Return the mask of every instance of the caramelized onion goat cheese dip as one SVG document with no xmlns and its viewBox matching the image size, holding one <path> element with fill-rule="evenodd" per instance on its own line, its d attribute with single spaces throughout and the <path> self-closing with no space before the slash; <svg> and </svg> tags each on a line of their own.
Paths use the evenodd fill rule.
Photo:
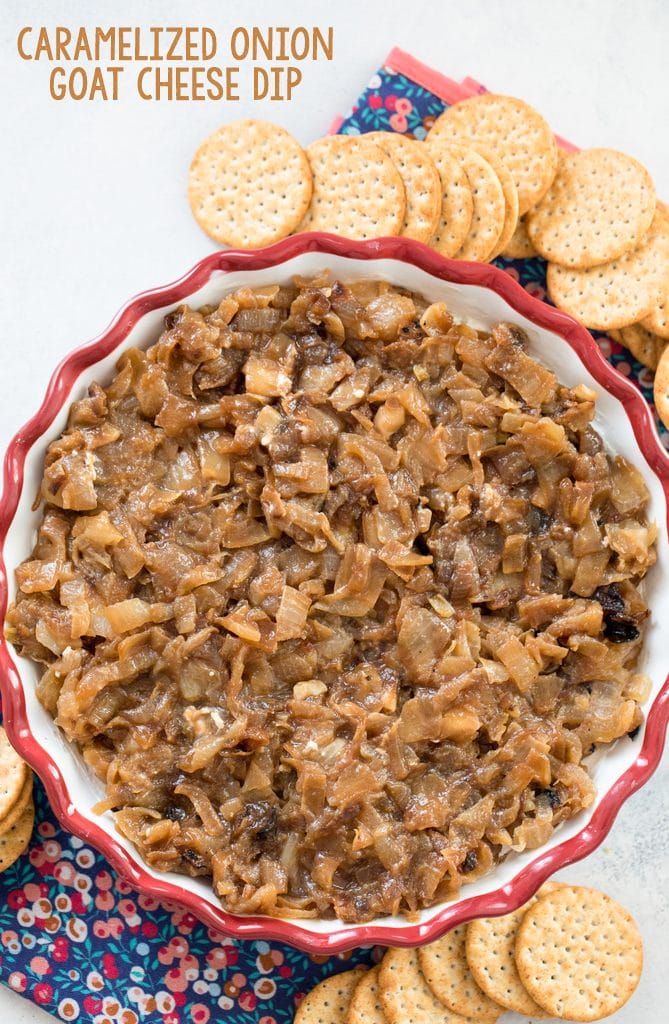
<svg viewBox="0 0 669 1024">
<path fill-rule="evenodd" d="M 230 912 L 359 921 L 446 901 L 510 852 L 541 847 L 559 824 L 593 803 L 595 793 L 584 758 L 639 726 L 649 683 L 636 669 L 648 611 L 638 585 L 654 559 L 655 527 L 646 520 L 647 488 L 630 462 L 609 454 L 591 424 L 596 395 L 584 385 L 569 389 L 527 353 L 524 332 L 505 322 L 480 332 L 454 320 L 447 307 L 381 282 L 340 283 L 324 276 L 285 287 L 241 288 L 213 307 L 175 309 L 155 345 L 123 352 L 110 386 L 91 385 L 87 396 L 72 405 L 67 430 L 48 448 L 40 496 L 44 511 L 32 557 L 17 569 L 18 595 L 7 616 L 8 634 L 20 653 L 44 666 L 38 697 L 107 788 L 100 809 L 113 810 L 117 826 L 153 868 L 212 878 L 214 891 Z"/>
</svg>

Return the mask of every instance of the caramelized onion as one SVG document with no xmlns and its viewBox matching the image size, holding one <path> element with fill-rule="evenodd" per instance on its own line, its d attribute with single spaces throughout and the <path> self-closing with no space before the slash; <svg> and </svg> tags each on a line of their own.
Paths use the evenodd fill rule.
<svg viewBox="0 0 669 1024">
<path fill-rule="evenodd" d="M 105 809 L 154 869 L 208 877 L 225 907 L 234 912 L 361 921 L 385 914 L 410 913 L 448 898 L 510 852 L 537 848 L 596 798 L 586 758 L 641 725 L 649 684 L 637 664 L 648 612 L 639 584 L 654 560 L 656 528 L 646 517 L 648 495 L 639 472 L 621 457 L 610 457 L 592 425 L 595 395 L 583 386 L 569 389 L 527 352 L 524 332 L 507 323 L 482 332 L 456 322 L 448 308 L 380 282 L 330 283 L 327 274 L 288 285 L 241 289 L 199 312 L 182 306 L 167 315 L 163 334 L 147 351 L 125 351 L 107 389 L 95 385 L 72 407 L 67 428 L 48 448 L 40 494 L 44 512 L 32 554 L 16 571 L 18 594 L 7 615 L 7 634 L 21 653 L 43 665 L 37 696 L 106 787 Z"/>
</svg>

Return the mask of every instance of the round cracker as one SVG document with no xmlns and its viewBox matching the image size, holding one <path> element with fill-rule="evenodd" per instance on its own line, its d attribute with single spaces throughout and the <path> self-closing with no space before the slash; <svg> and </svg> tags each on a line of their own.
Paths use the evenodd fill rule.
<svg viewBox="0 0 669 1024">
<path fill-rule="evenodd" d="M 505 202 L 501 183 L 488 161 L 476 150 L 454 145 L 449 147 L 453 154 L 460 163 L 467 177 L 473 200 L 473 212 L 471 224 L 467 235 L 455 258 L 483 262 L 487 261 L 495 250 L 500 238 L 505 218 Z"/>
<path fill-rule="evenodd" d="M 617 333 L 617 340 L 630 351 L 634 358 L 654 372 L 657 368 L 660 358 L 667 345 L 667 340 L 659 337 L 645 328 L 642 324 L 634 324 L 622 328 Z"/>
<path fill-rule="evenodd" d="M 345 1024 L 352 996 L 361 976 L 367 971 L 363 966 L 330 976 L 319 983 L 305 996 L 295 1015 L 293 1024 Z"/>
<path fill-rule="evenodd" d="M 397 235 L 402 229 L 406 206 L 406 197 L 401 175 L 388 155 L 377 145 L 364 137 L 328 136 L 311 144 L 306 150 L 313 176 L 313 191 L 311 203 L 299 227 L 299 231 L 328 231 L 354 239 L 363 239 Z"/>
<path fill-rule="evenodd" d="M 658 303 L 648 315 L 643 319 L 642 324 L 645 328 L 660 337 L 669 340 L 669 287 L 663 293 Z M 669 207 L 661 201 L 657 199 L 657 211 L 659 215 L 669 219 Z"/>
<path fill-rule="evenodd" d="M 517 98 L 492 94 L 485 94 L 467 99 L 453 105 L 441 114 L 428 134 L 428 141 L 477 147 L 479 145 L 491 148 L 505 164 L 512 175 L 518 191 L 519 215 L 523 215 L 541 199 L 552 183 L 557 167 L 558 150 L 553 133 L 544 118 L 528 104 Z"/>
<path fill-rule="evenodd" d="M 630 155 L 611 149 L 597 148 L 566 155 L 560 161 L 555 179 L 541 202 L 530 211 L 527 218 L 528 234 L 536 250 L 548 260 L 562 265 L 583 269 L 612 261 L 637 246 L 649 228 L 656 209 L 655 187 L 647 169 Z"/>
<path fill-rule="evenodd" d="M 25 781 L 15 803 L 7 813 L 0 821 L 0 834 L 7 832 L 21 816 L 31 799 L 33 791 L 33 777 L 32 773 L 28 768 Z"/>
<path fill-rule="evenodd" d="M 472 222 L 474 206 L 472 194 L 467 177 L 460 163 L 447 147 L 435 143 L 428 148 L 440 176 L 441 188 L 441 206 L 439 222 L 429 244 L 438 252 L 447 257 L 454 257 L 466 239 Z"/>
<path fill-rule="evenodd" d="M 452 929 L 439 940 L 418 950 L 419 963 L 426 981 L 434 994 L 447 1008 L 466 1017 L 470 1017 L 484 1024 L 491 1024 L 498 1019 L 503 1011 L 502 1007 L 491 999 L 478 985 L 468 965 L 465 953 L 467 925 L 459 925 Z"/>
<path fill-rule="evenodd" d="M 35 809 L 31 799 L 22 814 L 8 830 L 0 836 L 0 874 L 8 869 L 24 853 L 28 846 L 32 835 L 35 817 Z"/>
<path fill-rule="evenodd" d="M 500 254 L 502 257 L 510 259 L 523 259 L 536 257 L 538 254 L 530 240 L 527 232 L 526 217 L 519 218 L 513 234 Z"/>
<path fill-rule="evenodd" d="M 669 346 L 666 346 L 661 356 L 655 373 L 654 384 L 654 402 L 659 416 L 664 425 L 669 429 Z"/>
<path fill-rule="evenodd" d="M 402 177 L 406 195 L 406 206 L 401 235 L 426 243 L 431 239 L 438 225 L 441 211 L 441 187 L 439 173 L 426 147 L 414 140 L 398 133 L 378 131 L 367 134 L 365 138 L 380 146 L 390 158 Z"/>
<path fill-rule="evenodd" d="M 532 997 L 551 1015 L 576 1021 L 594 1021 L 614 1013 L 626 1003 L 635 989 L 641 976 L 643 957 L 642 940 L 635 923 L 627 911 L 607 895 L 591 889 L 566 885 L 537 901 L 527 912 L 519 928 L 516 943 L 516 965 L 522 982 Z"/>
<path fill-rule="evenodd" d="M 513 177 L 503 161 L 492 151 L 486 147 L 477 146 L 476 148 L 492 167 L 501 185 L 504 199 L 505 209 L 503 226 L 500 236 L 490 259 L 494 259 L 498 255 L 502 253 L 510 243 L 515 233 L 519 220 L 518 192 Z"/>
<path fill-rule="evenodd" d="M 28 772 L 27 765 L 11 745 L 8 738 L 4 727 L 0 726 L 0 820 L 9 813 L 21 794 Z"/>
<path fill-rule="evenodd" d="M 639 321 L 646 317 L 669 287 L 669 221 L 661 215 L 656 215 L 649 230 L 637 248 L 610 263 L 583 270 L 562 267 L 556 264 L 548 264 L 547 286 L 550 297 L 557 307 L 570 314 L 587 327 L 600 330 L 617 329 Z"/>
<path fill-rule="evenodd" d="M 223 126 L 209 136 L 197 150 L 190 167 L 188 185 L 189 202 L 194 216 L 206 233 L 216 241 L 227 245 L 257 248 L 285 238 L 297 227 L 309 205 L 312 192 L 311 170 L 305 152 L 289 132 L 277 125 L 257 120 L 243 120 Z"/>
<path fill-rule="evenodd" d="M 379 968 L 377 965 L 365 973 L 360 979 L 353 993 L 346 1019 L 346 1024 L 386 1024 L 386 1020 L 380 1000 L 379 983 Z"/>
<path fill-rule="evenodd" d="M 538 899 L 560 887 L 560 883 L 546 883 L 530 901 L 513 912 L 499 917 L 474 920 L 467 926 L 465 953 L 470 971 L 479 988 L 495 1003 L 504 1008 L 526 1016 L 542 1019 L 548 1016 L 527 992 L 522 983 L 515 964 L 515 945 L 518 929 L 527 911 Z"/>
<path fill-rule="evenodd" d="M 380 966 L 379 979 L 379 989 L 382 1008 L 388 1024 L 472 1024 L 472 1022 L 445 1007 L 435 996 L 421 973 L 416 949 L 388 949 Z"/>
<path fill-rule="evenodd" d="M 647 317 L 643 319 L 642 324 L 646 329 L 661 338 L 669 340 L 669 291 L 667 291 L 656 306 Z"/>
</svg>

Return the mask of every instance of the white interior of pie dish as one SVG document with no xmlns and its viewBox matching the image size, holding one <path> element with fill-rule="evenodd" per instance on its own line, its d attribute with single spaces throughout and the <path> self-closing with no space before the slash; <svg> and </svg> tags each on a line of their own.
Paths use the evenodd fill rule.
<svg viewBox="0 0 669 1024">
<path fill-rule="evenodd" d="M 667 508 L 662 486 L 641 452 L 622 402 L 602 389 L 564 338 L 536 325 L 515 311 L 501 296 L 481 286 L 448 283 L 410 264 L 397 259 L 356 260 L 324 253 L 308 252 L 265 269 L 225 273 L 215 270 L 206 285 L 182 299 L 194 306 L 218 302 L 226 292 L 238 286 L 289 283 L 294 274 L 309 275 L 328 267 L 340 280 L 383 279 L 418 292 L 430 300 L 444 300 L 456 318 L 483 328 L 498 320 L 509 320 L 522 326 L 529 336 L 529 352 L 556 372 L 561 382 L 570 385 L 586 383 L 599 394 L 595 424 L 609 451 L 622 454 L 640 469 L 650 492 L 650 516 L 659 524 L 658 559 L 643 587 L 652 616 L 647 632 L 641 668 L 651 677 L 653 689 L 648 708 L 665 681 L 669 659 L 669 644 L 663 633 L 669 620 L 669 544 L 667 538 Z M 13 599 L 15 588 L 12 569 L 30 554 L 41 512 L 31 508 L 41 480 L 43 457 L 48 443 L 65 428 L 70 401 L 82 397 L 91 381 L 110 382 L 120 350 L 131 345 L 145 348 L 159 337 L 164 314 L 174 307 L 175 303 L 144 315 L 113 354 L 81 373 L 53 424 L 27 454 L 21 500 L 6 540 L 5 559 L 9 576 L 9 598 Z M 52 757 L 61 771 L 74 808 L 119 842 L 148 875 L 164 882 L 166 878 L 144 865 L 134 847 L 116 832 L 111 812 L 97 817 L 90 809 L 103 795 L 103 786 L 89 771 L 75 748 L 65 740 L 48 714 L 38 702 L 34 693 L 39 674 L 37 666 L 11 651 L 23 684 L 28 725 L 35 740 Z M 510 855 L 487 876 L 463 888 L 462 898 L 477 897 L 507 885 L 540 855 L 576 835 L 588 822 L 598 804 L 639 755 L 644 733 L 643 727 L 633 740 L 625 736 L 591 765 L 598 796 L 594 807 L 559 827 L 550 841 L 542 850 Z M 190 891 L 218 909 L 209 881 L 173 875 L 174 898 L 178 900 L 179 890 Z M 336 920 L 303 920 L 291 923 L 299 932 L 324 935 L 351 928 Z M 406 925 L 405 919 L 388 918 L 370 922 L 378 930 L 396 930 Z M 426 925 L 444 905 L 423 911 L 419 921 Z"/>
</svg>

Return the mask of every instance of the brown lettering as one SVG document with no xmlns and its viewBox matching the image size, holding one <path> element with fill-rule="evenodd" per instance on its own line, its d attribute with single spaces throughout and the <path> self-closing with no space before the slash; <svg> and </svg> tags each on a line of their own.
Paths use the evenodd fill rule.
<svg viewBox="0 0 669 1024">
<path fill-rule="evenodd" d="M 172 34 L 172 39 L 164 59 L 171 60 L 184 60 L 183 55 L 176 53 L 176 48 L 181 38 L 182 33 L 182 29 L 178 27 L 166 28 L 166 32 Z"/>
<path fill-rule="evenodd" d="M 319 28 L 315 27 L 313 31 L 313 45 L 312 60 L 318 60 L 318 45 L 320 44 L 323 54 L 329 62 L 333 59 L 333 47 L 334 37 L 333 26 L 327 27 L 327 41 Z"/>
<path fill-rule="evenodd" d="M 55 57 L 50 59 L 70 61 L 72 59 L 68 49 L 72 36 L 71 32 L 69 28 L 60 26 L 55 28 Z"/>
<path fill-rule="evenodd" d="M 144 91 L 144 80 L 146 75 L 151 74 L 153 69 L 149 67 L 144 67 L 139 73 L 137 77 L 137 86 L 140 97 L 144 100 L 150 100 L 154 97 Z"/>
<path fill-rule="evenodd" d="M 33 32 L 32 27 L 23 27 L 20 31 L 17 38 L 17 47 L 20 57 L 24 60 L 32 60 L 33 58 L 32 54 L 26 52 L 23 47 L 23 43 L 26 36 Z"/>
<path fill-rule="evenodd" d="M 239 85 L 238 78 L 240 67 L 227 66 L 225 70 L 226 88 L 226 96 L 229 101 L 239 101 Z"/>
<path fill-rule="evenodd" d="M 110 55 L 111 59 L 115 59 L 115 29 L 109 28 L 105 31 L 98 26 L 95 30 L 95 58 L 97 62 L 101 59 L 101 51 L 103 44 L 110 44 Z"/>
<path fill-rule="evenodd" d="M 217 38 L 216 33 L 211 27 L 202 27 L 202 52 L 201 56 L 203 60 L 208 61 L 212 60 L 217 51 Z M 206 45 L 208 41 L 209 46 Z"/>
<path fill-rule="evenodd" d="M 303 27 L 298 27 L 293 31 L 291 42 L 291 50 L 293 58 L 297 60 L 304 60 L 307 56 L 310 50 L 310 42 L 308 30 Z M 301 40 L 301 48 L 297 48 Z"/>
<path fill-rule="evenodd" d="M 83 58 L 89 61 L 93 60 L 93 54 L 91 50 L 86 29 L 81 27 L 78 32 L 74 46 L 73 57 L 74 60 L 81 60 L 83 54 Z"/>
<path fill-rule="evenodd" d="M 122 26 L 117 29 L 117 60 L 126 61 L 132 60 L 132 29 L 128 26 Z"/>
<path fill-rule="evenodd" d="M 248 31 L 243 27 L 236 27 L 231 36 L 230 46 L 233 57 L 237 60 L 244 60 L 249 52 L 249 47 L 250 43 Z"/>
<path fill-rule="evenodd" d="M 207 81 L 210 87 L 207 90 L 206 94 L 208 99 L 215 100 L 222 100 L 225 94 L 224 87 L 222 81 L 222 68 L 214 66 L 207 68 Z M 232 70 L 228 68 L 227 71 Z"/>
<path fill-rule="evenodd" d="M 67 91 L 67 87 L 64 81 L 65 77 L 65 68 L 57 66 L 52 71 L 50 77 L 50 95 L 55 100 L 59 100 L 63 99 Z"/>
<path fill-rule="evenodd" d="M 302 73 L 297 67 L 289 66 L 286 70 L 287 72 L 286 99 L 290 101 L 292 97 L 292 91 L 298 86 L 302 79 Z"/>
<path fill-rule="evenodd" d="M 269 74 L 263 67 L 254 67 L 253 72 L 253 80 L 254 84 L 253 91 L 253 96 L 254 100 L 259 100 L 263 99 L 267 96 L 269 89 Z"/>
</svg>

